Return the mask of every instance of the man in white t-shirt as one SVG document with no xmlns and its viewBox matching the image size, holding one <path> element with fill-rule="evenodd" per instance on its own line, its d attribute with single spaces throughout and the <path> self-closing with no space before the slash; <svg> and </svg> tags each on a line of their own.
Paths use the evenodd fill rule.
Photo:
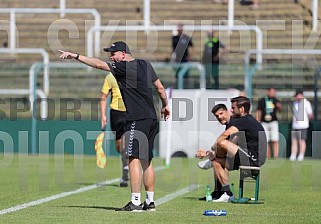
<svg viewBox="0 0 321 224">
<path fill-rule="evenodd" d="M 311 104 L 305 97 L 304 99 L 303 91 L 301 90 L 297 90 L 295 94 L 295 100 L 293 104 L 293 111 L 292 130 L 291 139 L 292 137 L 291 153 L 290 160 L 292 161 L 296 160 L 296 158 L 301 162 L 304 158 L 306 149 L 306 145 L 307 133 L 309 126 L 309 121 L 313 119 L 313 112 Z M 298 148 L 299 146 L 299 153 L 298 158 L 297 156 Z"/>
</svg>

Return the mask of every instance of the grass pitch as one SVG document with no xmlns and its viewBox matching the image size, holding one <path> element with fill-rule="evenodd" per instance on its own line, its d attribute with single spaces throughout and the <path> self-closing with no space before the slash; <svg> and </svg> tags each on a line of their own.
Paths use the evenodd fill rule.
<svg viewBox="0 0 321 224">
<path fill-rule="evenodd" d="M 0 215 L 0 223 L 109 223 L 267 223 L 321 223 L 321 161 L 307 159 L 302 162 L 291 162 L 287 160 L 269 160 L 263 167 L 261 173 L 260 197 L 265 204 L 246 204 L 216 203 L 199 201 L 198 198 L 204 196 L 207 183 L 213 186 L 213 170 L 204 171 L 197 168 L 198 159 L 172 159 L 170 168 L 164 169 L 164 161 L 158 158 L 154 159 L 154 167 L 160 168 L 156 173 L 156 187 L 155 191 L 156 207 L 156 212 L 133 213 L 129 212 L 115 212 L 114 209 L 124 206 L 130 199 L 130 188 L 119 188 L 119 178 L 121 173 L 120 158 L 116 157 L 107 158 L 107 167 L 103 169 L 96 168 L 95 156 L 46 155 L 36 156 L 29 156 L 21 154 L 0 156 L 0 173 L 1 177 L 0 194 L 0 212 L 11 211 Z M 203 217 L 203 211 L 209 209 L 227 209 L 227 217 Z M 246 183 L 244 195 L 248 197 L 253 197 L 254 191 L 254 184 Z M 238 185 L 238 171 L 232 171 L 229 178 L 235 185 L 236 197 Z M 145 199 L 144 189 L 141 198 Z"/>
</svg>

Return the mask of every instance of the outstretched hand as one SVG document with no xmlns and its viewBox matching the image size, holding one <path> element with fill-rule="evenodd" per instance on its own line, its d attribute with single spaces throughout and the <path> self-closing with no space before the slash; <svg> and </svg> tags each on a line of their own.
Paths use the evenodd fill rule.
<svg viewBox="0 0 321 224">
<path fill-rule="evenodd" d="M 61 59 L 74 59 L 78 56 L 77 55 L 76 53 L 72 53 L 67 51 L 64 51 L 59 49 L 57 50 L 61 53 L 60 58 Z"/>
</svg>

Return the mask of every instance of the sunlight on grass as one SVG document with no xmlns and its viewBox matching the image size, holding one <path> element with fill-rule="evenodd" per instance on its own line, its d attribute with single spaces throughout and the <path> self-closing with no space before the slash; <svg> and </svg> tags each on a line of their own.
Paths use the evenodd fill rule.
<svg viewBox="0 0 321 224">
<path fill-rule="evenodd" d="M 265 204 L 254 205 L 223 203 L 216 203 L 199 201 L 198 198 L 205 195 L 205 186 L 209 184 L 213 186 L 213 170 L 204 171 L 197 168 L 197 159 L 172 159 L 170 168 L 156 172 L 156 181 L 155 200 L 159 199 L 192 185 L 198 185 L 198 188 L 167 202 L 157 206 L 157 211 L 153 213 L 118 213 L 113 210 L 122 206 L 130 200 L 130 188 L 119 188 L 117 180 L 111 184 L 101 186 L 97 188 L 44 203 L 0 216 L 1 223 L 126 223 L 141 223 L 145 222 L 152 223 L 270 223 L 320 223 L 321 196 L 320 192 L 321 180 L 321 163 L 317 160 L 306 160 L 302 162 L 292 162 L 285 160 L 269 160 L 263 167 L 261 173 L 260 198 Z M 106 169 L 97 169 L 94 156 L 39 156 L 15 155 L 10 164 L 1 167 L 0 172 L 2 179 L 0 190 L 1 210 L 64 192 L 72 191 L 104 181 L 119 178 L 121 174 L 121 168 L 120 157 L 108 157 Z M 227 209 L 227 217 L 203 217 L 202 212 L 208 209 Z M 230 179 L 235 185 L 236 196 L 238 189 L 238 171 L 230 172 Z M 244 192 L 245 196 L 252 197 L 254 190 L 253 184 L 247 183 Z M 158 158 L 154 160 L 154 167 L 164 166 L 164 161 Z M 142 194 L 142 200 L 146 199 L 143 189 Z"/>
</svg>

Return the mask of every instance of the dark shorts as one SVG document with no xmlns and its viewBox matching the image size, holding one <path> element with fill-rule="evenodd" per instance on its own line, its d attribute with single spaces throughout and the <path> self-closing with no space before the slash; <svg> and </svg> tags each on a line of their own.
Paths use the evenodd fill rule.
<svg viewBox="0 0 321 224">
<path fill-rule="evenodd" d="M 299 140 L 305 140 L 307 139 L 307 135 L 308 129 L 293 129 L 292 132 L 292 138 Z"/>
<path fill-rule="evenodd" d="M 258 158 L 257 158 L 249 152 L 248 151 L 247 149 L 243 149 L 239 148 L 239 149 L 237 152 L 234 157 L 227 157 L 226 162 L 226 168 L 231 171 L 232 170 L 238 170 L 239 168 L 239 166 L 251 166 L 260 167 L 259 160 Z"/>
<path fill-rule="evenodd" d="M 219 64 L 216 64 L 212 63 L 214 64 L 208 63 L 210 64 L 205 64 L 206 77 L 209 78 L 212 76 L 215 77 L 219 76 Z"/>
<path fill-rule="evenodd" d="M 117 133 L 115 135 L 116 140 L 121 139 L 122 135 L 125 133 L 126 117 L 126 112 L 114 110 L 111 109 L 110 112 L 110 118 L 111 130 Z"/>
<path fill-rule="evenodd" d="M 153 157 L 153 152 L 154 140 L 157 133 L 157 126 L 158 124 L 156 119 L 141 119 L 143 120 L 131 121 L 127 121 L 126 126 L 125 138 L 124 143 L 125 149 L 128 156 L 144 160 L 150 161 Z"/>
</svg>

